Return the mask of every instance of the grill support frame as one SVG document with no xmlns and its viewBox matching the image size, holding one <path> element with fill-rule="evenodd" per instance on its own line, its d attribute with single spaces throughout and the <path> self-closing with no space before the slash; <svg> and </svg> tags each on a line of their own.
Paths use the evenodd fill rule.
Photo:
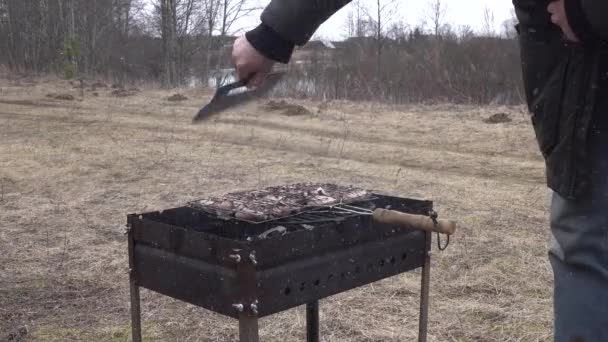
<svg viewBox="0 0 608 342">
<path fill-rule="evenodd" d="M 250 262 L 251 249 L 234 249 L 234 255 L 239 255 L 242 262 L 236 262 L 236 282 L 239 286 L 236 290 L 241 301 L 233 305 L 234 314 L 227 314 L 239 320 L 239 342 L 259 342 L 259 330 L 258 319 L 276 312 L 258 312 L 257 299 L 261 296 L 256 291 L 256 282 L 260 280 L 260 271 L 255 269 L 257 262 Z M 142 342 L 141 323 L 140 289 L 142 285 L 140 280 L 144 279 L 138 268 L 137 256 L 143 257 L 141 250 L 137 251 L 138 238 L 133 227 L 142 217 L 130 214 L 127 227 L 128 244 L 129 270 L 132 337 L 133 342 Z M 418 342 L 427 342 L 428 317 L 430 282 L 431 250 L 432 234 L 427 232 L 417 232 L 423 235 L 422 243 L 423 253 L 420 257 L 421 264 L 413 262 L 421 268 L 421 280 Z M 306 336 L 307 342 L 319 342 L 319 299 L 314 299 L 306 302 Z M 384 278 L 399 274 L 406 271 L 400 270 L 392 275 L 384 276 Z M 143 286 L 154 291 L 162 293 L 149 286 Z M 427 206 L 432 208 L 432 202 L 426 202 Z M 218 268 L 222 265 L 206 265 Z M 173 298 L 184 299 L 165 293 Z M 213 310 L 223 314 L 227 313 Z M 146 246 L 144 251 L 150 248 Z M 386 259 L 387 265 L 390 260 Z"/>
<path fill-rule="evenodd" d="M 307 338 L 307 342 L 319 342 L 320 338 L 319 329 L 319 301 L 317 300 L 306 304 L 306 316 Z"/>
</svg>

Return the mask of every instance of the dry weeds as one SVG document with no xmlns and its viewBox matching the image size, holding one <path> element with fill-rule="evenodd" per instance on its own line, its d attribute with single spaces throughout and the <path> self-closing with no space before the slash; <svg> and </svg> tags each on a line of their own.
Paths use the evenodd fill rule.
<svg viewBox="0 0 608 342">
<path fill-rule="evenodd" d="M 462 226 L 447 252 L 436 253 L 433 261 L 429 341 L 550 341 L 551 322 L 551 280 L 547 257 L 547 191 L 543 183 L 543 168 L 527 117 L 517 108 L 482 108 L 462 106 L 393 106 L 336 102 L 325 104 L 321 115 L 288 117 L 275 113 L 262 113 L 256 104 L 222 115 L 212 122 L 196 126 L 190 124 L 191 117 L 212 94 L 191 90 L 179 90 L 191 100 L 175 103 L 165 102 L 170 93 L 149 89 L 129 98 L 85 95 L 84 101 L 49 101 L 44 94 L 70 90 L 66 81 L 15 82 L 3 80 L 0 101 L 0 315 L 0 336 L 27 326 L 29 341 L 127 341 L 129 330 L 126 242 L 121 230 L 128 213 L 173 207 L 194 199 L 228 191 L 298 181 L 324 181 L 353 184 L 405 196 L 434 200 L 441 216 L 457 219 Z M 417 333 L 419 274 L 414 271 L 321 301 L 321 331 L 324 341 L 414 341 Z M 147 291 L 142 293 L 146 340 L 169 341 L 234 341 L 238 327 L 233 321 Z M 262 341 L 303 341 L 305 312 L 300 308 L 261 320 Z M 496 112 L 508 113 L 514 122 L 497 125 L 483 124 L 483 119 Z M 289 100 L 314 109 L 318 104 Z"/>
</svg>

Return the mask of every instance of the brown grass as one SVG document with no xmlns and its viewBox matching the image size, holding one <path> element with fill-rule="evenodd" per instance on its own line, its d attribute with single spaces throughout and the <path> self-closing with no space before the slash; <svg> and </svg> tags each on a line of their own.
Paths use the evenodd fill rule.
<svg viewBox="0 0 608 342">
<path fill-rule="evenodd" d="M 0 106 L 0 335 L 27 326 L 29 341 L 126 341 L 129 328 L 126 240 L 121 231 L 128 213 L 168 208 L 212 194 L 297 181 L 323 181 L 353 184 L 411 197 L 434 200 L 441 216 L 458 220 L 462 226 L 446 252 L 436 253 L 433 260 L 429 341 L 549 341 L 551 336 L 551 279 L 547 257 L 547 192 L 543 183 L 543 168 L 526 115 L 518 108 L 482 108 L 450 105 L 394 107 L 375 104 L 328 103 L 320 115 L 291 117 L 259 111 L 259 103 L 218 116 L 216 120 L 193 127 L 190 119 L 211 94 L 190 90 L 179 91 L 190 99 L 179 103 L 167 103 L 168 92 L 149 89 L 129 98 L 113 98 L 106 89 L 97 98 L 87 94 L 82 101 L 49 101 L 44 94 L 66 92 L 70 86 L 65 81 L 49 80 L 25 85 L 3 81 Z M 414 341 L 417 331 L 419 273 L 413 272 L 336 296 L 321 302 L 321 331 L 324 341 Z M 143 315 L 146 339 L 161 341 L 233 341 L 237 332 L 236 322 L 147 291 L 142 291 Z M 262 341 L 303 341 L 305 312 L 300 308 L 261 320 Z M 514 122 L 488 126 L 483 119 L 496 112 L 508 113 Z M 319 104 L 290 100 L 313 109 Z"/>
</svg>

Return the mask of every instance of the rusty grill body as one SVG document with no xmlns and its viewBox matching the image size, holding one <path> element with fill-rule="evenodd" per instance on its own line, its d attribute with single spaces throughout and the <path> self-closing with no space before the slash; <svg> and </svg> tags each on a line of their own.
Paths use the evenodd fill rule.
<svg viewBox="0 0 608 342">
<path fill-rule="evenodd" d="M 400 228 L 373 222 L 370 216 L 327 210 L 315 210 L 258 223 L 222 218 L 192 206 L 187 206 L 162 211 L 128 216 L 129 251 L 133 330 L 133 341 L 140 341 L 139 287 L 143 287 L 239 320 L 241 341 L 258 342 L 257 319 L 305 304 L 307 308 L 308 341 L 318 341 L 318 301 L 323 298 L 414 269 L 423 267 L 421 298 L 420 341 L 426 341 L 431 235 L 425 232 Z M 432 202 L 407 199 L 374 194 L 373 198 L 356 204 L 370 209 L 387 207 L 411 214 L 428 215 L 432 210 Z"/>
</svg>

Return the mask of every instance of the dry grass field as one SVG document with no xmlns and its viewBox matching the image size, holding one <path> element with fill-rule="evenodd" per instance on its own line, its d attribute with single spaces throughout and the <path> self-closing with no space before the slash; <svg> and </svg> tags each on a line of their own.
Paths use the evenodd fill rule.
<svg viewBox="0 0 608 342">
<path fill-rule="evenodd" d="M 174 93 L 145 88 L 130 97 L 110 97 L 111 89 L 98 89 L 98 97 L 87 91 L 84 98 L 64 80 L 5 80 L 0 80 L 0 342 L 23 326 L 28 332 L 20 341 L 130 341 L 126 239 L 122 233 L 127 214 L 173 207 L 207 195 L 292 182 L 321 181 L 358 185 L 408 197 L 433 200 L 441 217 L 459 220 L 460 228 L 447 251 L 433 254 L 429 341 L 549 341 L 551 337 L 551 274 L 546 255 L 548 244 L 548 192 L 544 185 L 544 170 L 527 117 L 522 108 L 485 108 L 449 105 L 392 107 L 378 104 L 322 103 L 286 100 L 306 107 L 312 114 L 289 116 L 277 111 L 267 112 L 257 103 L 222 115 L 212 122 L 194 126 L 189 121 L 200 105 L 209 99 L 210 92 L 182 90 L 189 100 L 171 103 L 166 99 Z M 412 272 L 321 301 L 321 332 L 323 341 L 416 341 L 420 272 Z M 145 341 L 234 341 L 238 333 L 235 322 L 189 305 L 143 290 L 142 298 Z M 261 320 L 261 341 L 304 341 L 305 314 L 303 307 Z M 514 121 L 490 125 L 483 120 L 495 113 L 507 113 Z M 76 98 L 71 101 L 48 98 L 47 93 L 68 93 Z"/>
</svg>

